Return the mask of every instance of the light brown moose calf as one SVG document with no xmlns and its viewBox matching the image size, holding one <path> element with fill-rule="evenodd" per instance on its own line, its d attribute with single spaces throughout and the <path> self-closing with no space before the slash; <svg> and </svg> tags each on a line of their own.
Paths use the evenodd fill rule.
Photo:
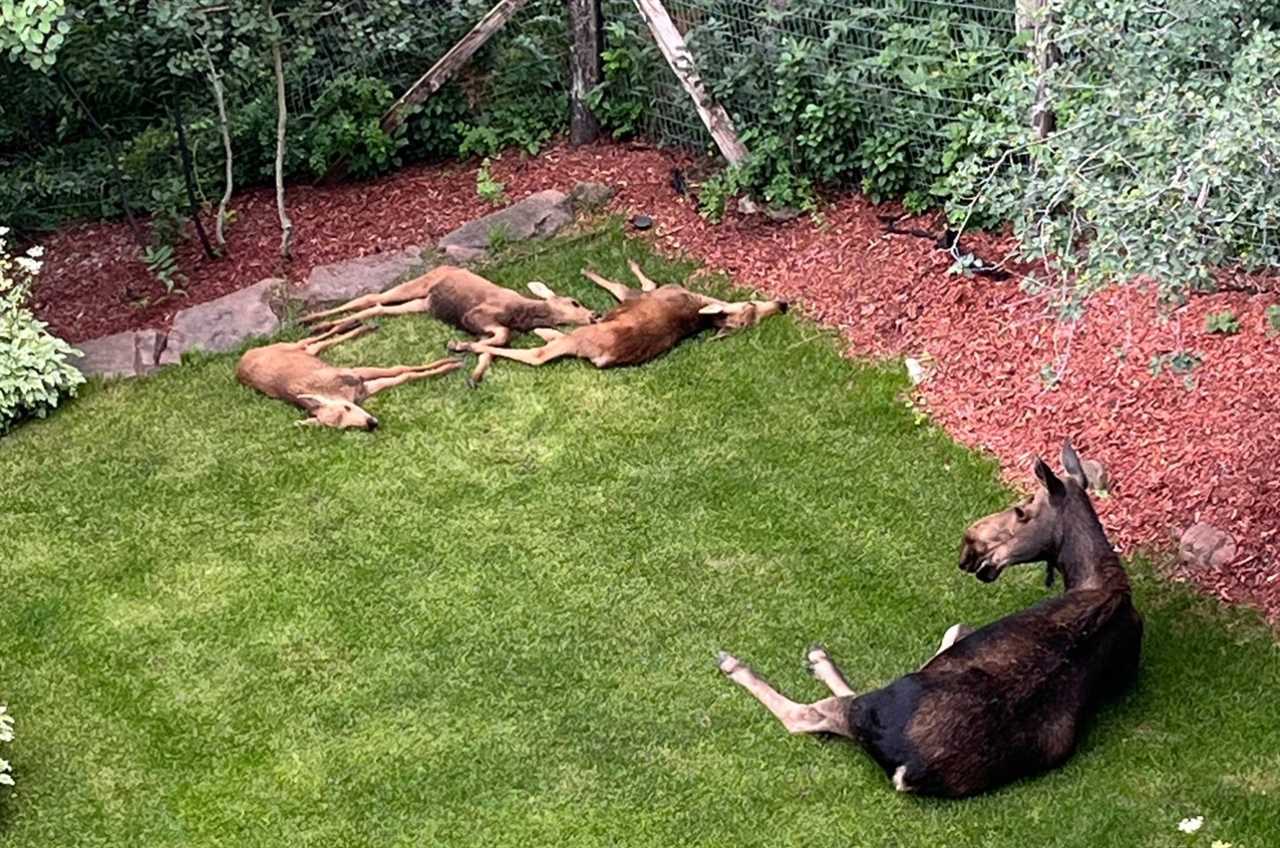
<svg viewBox="0 0 1280 848">
<path fill-rule="evenodd" d="M 446 358 L 424 365 L 414 366 L 338 368 L 325 362 L 316 355 L 330 347 L 374 329 L 366 324 L 342 333 L 345 324 L 319 335 L 294 342 L 277 343 L 249 350 L 241 357 L 236 374 L 240 382 L 271 397 L 286 401 L 306 411 L 309 416 L 298 425 L 375 430 L 379 421 L 360 406 L 367 398 L 386 389 L 411 381 L 444 374 L 461 367 L 462 362 L 453 358 Z"/>
<path fill-rule="evenodd" d="M 541 300 L 528 298 L 464 269 L 451 266 L 440 266 L 421 276 L 380 293 L 363 296 L 335 308 L 309 314 L 300 320 L 307 323 L 334 316 L 342 317 L 316 324 L 319 329 L 378 316 L 424 313 L 481 338 L 482 343 L 497 346 L 506 345 L 514 333 L 563 325 L 584 325 L 596 320 L 596 314 L 571 298 L 557 296 L 543 282 L 530 282 L 527 288 Z M 472 387 L 479 382 L 492 362 L 492 356 L 483 355 L 467 381 Z"/>
<path fill-rule="evenodd" d="M 599 368 L 644 364 L 670 350 L 684 339 L 708 329 L 717 329 L 717 337 L 754 325 L 772 315 L 787 312 L 788 304 L 782 301 L 727 302 L 692 292 L 678 285 L 659 286 L 644 275 L 635 262 L 629 262 L 630 269 L 642 285 L 639 291 L 584 270 L 584 275 L 611 293 L 621 303 L 597 322 L 567 334 L 549 329 L 533 330 L 548 343 L 536 349 L 509 349 L 482 342 L 450 343 L 450 351 L 468 351 L 505 358 L 536 366 L 567 356 L 586 359 Z"/>
</svg>

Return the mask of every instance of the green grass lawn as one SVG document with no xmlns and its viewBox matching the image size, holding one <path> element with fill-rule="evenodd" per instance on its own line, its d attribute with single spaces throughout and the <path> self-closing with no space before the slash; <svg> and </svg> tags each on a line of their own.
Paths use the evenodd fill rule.
<svg viewBox="0 0 1280 848">
<path fill-rule="evenodd" d="M 466 390 L 463 372 L 395 389 L 368 403 L 384 426 L 375 434 L 294 428 L 299 412 L 238 386 L 232 356 L 210 357 L 143 381 L 92 386 L 49 421 L 28 424 L 0 442 L 0 698 L 17 718 L 17 741 L 0 752 L 14 763 L 17 791 L 0 790 L 0 845 L 9 846 L 761 846 L 1204 846 L 1221 839 L 1241 848 L 1280 846 L 1280 648 L 1253 616 L 1225 611 L 1133 565 L 1138 605 L 1148 620 L 1143 675 L 1133 695 L 1105 712 L 1065 769 L 971 801 L 939 802 L 898 795 L 871 761 L 849 744 L 790 737 L 762 707 L 713 668 L 717 648 L 734 650 L 790 695 L 811 699 L 826 694 L 801 666 L 803 648 L 820 639 L 861 690 L 917 667 L 952 622 L 983 623 L 1043 597 L 1042 568 L 1015 569 L 989 587 L 956 569 L 960 535 L 969 521 L 1010 503 L 993 464 L 959 447 L 904 406 L 901 368 L 845 361 L 835 340 L 792 314 L 726 340 L 696 339 L 644 368 L 601 372 L 574 360 L 536 369 L 498 361 L 480 390 Z M 535 277 L 601 308 L 609 298 L 577 275 L 586 264 L 620 280 L 631 256 L 661 281 L 688 273 L 608 229 L 490 268 L 490 277 L 513 286 Z M 330 360 L 371 365 L 435 360 L 454 331 L 413 316 L 329 353 Z M 1179 818 L 1206 816 L 1196 836 L 1177 832 Z"/>
</svg>

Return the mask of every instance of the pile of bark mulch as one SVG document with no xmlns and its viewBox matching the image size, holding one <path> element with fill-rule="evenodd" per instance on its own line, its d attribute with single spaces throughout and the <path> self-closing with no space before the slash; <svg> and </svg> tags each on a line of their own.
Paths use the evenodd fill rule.
<svg viewBox="0 0 1280 848">
<path fill-rule="evenodd" d="M 1280 337 L 1268 336 L 1263 310 L 1280 299 L 1274 279 L 1234 280 L 1265 292 L 1202 296 L 1162 318 L 1151 293 L 1129 288 L 1096 295 L 1082 321 L 1067 326 L 1051 318 L 1042 301 L 1022 292 L 1017 273 L 1004 280 L 950 275 L 951 258 L 927 239 L 886 232 L 883 217 L 899 211 L 858 197 L 840 197 L 824 208 L 821 227 L 805 216 L 782 224 L 733 214 L 719 226 L 708 225 L 673 185 L 672 168 L 686 169 L 690 162 L 667 152 L 616 144 L 573 149 L 556 147 L 533 159 L 505 155 L 491 169 L 513 200 L 545 188 L 569 189 L 578 180 L 602 181 L 619 189 L 613 209 L 650 214 L 659 246 L 692 254 L 748 286 L 798 303 L 814 320 L 843 332 L 852 354 L 925 358 L 934 366 L 918 397 L 954 438 L 996 455 L 1010 480 L 1026 486 L 1033 456 L 1056 457 L 1062 438 L 1069 435 L 1086 456 L 1103 461 L 1111 476 L 1110 495 L 1097 501 L 1103 523 L 1124 551 L 1150 545 L 1168 548 L 1184 528 L 1203 520 L 1235 535 L 1237 558 L 1221 567 L 1173 573 L 1226 602 L 1250 604 L 1280 623 Z M 159 293 L 144 270 L 137 267 L 123 226 L 113 223 L 71 228 L 45 241 L 49 259 L 37 310 L 60 333 L 74 340 L 142 326 L 163 326 L 174 310 L 277 275 L 300 280 L 314 265 L 431 241 L 490 209 L 475 195 L 475 165 L 454 164 L 411 168 L 374 182 L 290 189 L 290 209 L 298 232 L 294 262 L 282 269 L 276 257 L 278 232 L 270 190 L 245 192 L 234 202 L 239 218 L 230 233 L 231 259 L 206 263 L 185 246 L 181 266 L 191 281 L 188 297 L 137 308 L 130 300 Z M 1226 336 L 1205 333 L 1205 313 L 1226 309 L 1240 318 L 1240 333 Z M 1000 236 L 978 235 L 964 245 L 986 259 L 1001 259 L 1012 247 Z M 1194 351 L 1202 360 L 1188 375 L 1151 367 L 1176 351 Z M 908 224 L 929 229 L 928 220 Z"/>
</svg>

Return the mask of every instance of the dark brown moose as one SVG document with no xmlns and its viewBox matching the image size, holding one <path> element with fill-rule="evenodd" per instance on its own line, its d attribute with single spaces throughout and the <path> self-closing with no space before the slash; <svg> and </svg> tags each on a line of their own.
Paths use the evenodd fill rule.
<svg viewBox="0 0 1280 848">
<path fill-rule="evenodd" d="M 786 312 L 789 306 L 783 301 L 728 302 L 695 293 L 676 285 L 659 286 L 644 275 L 636 263 L 630 262 L 630 269 L 642 286 L 638 291 L 588 271 L 583 274 L 611 293 L 621 303 L 595 323 L 565 334 L 548 328 L 533 331 L 548 343 L 534 349 L 513 349 L 497 347 L 484 342 L 450 343 L 450 351 L 468 351 L 505 358 L 536 366 L 567 356 L 586 359 L 599 368 L 638 365 L 650 361 L 671 349 L 684 339 L 708 329 L 715 329 L 720 336 L 758 323 L 771 315 Z"/>
<path fill-rule="evenodd" d="M 811 671 L 835 696 L 811 704 L 795 703 L 778 693 L 735 657 L 721 653 L 718 668 L 764 704 L 791 733 L 831 733 L 854 739 L 880 765 L 899 791 L 950 797 L 967 797 L 1058 766 L 1071 756 L 1090 717 L 1103 702 L 1126 689 L 1137 677 L 1143 624 L 1131 601 L 1129 580 L 1092 507 L 1079 458 L 1068 442 L 1061 453 L 1067 476 L 1059 479 L 1041 459 L 1034 468 L 1042 488 L 1028 502 L 977 521 L 965 532 L 960 568 L 989 583 L 1010 565 L 1041 561 L 1064 578 L 1064 593 L 974 631 L 957 624 L 948 631 L 937 654 L 920 669 L 865 695 L 857 695 L 822 647 L 810 648 L 805 657 Z"/>
<path fill-rule="evenodd" d="M 315 325 L 318 330 L 378 316 L 424 313 L 481 338 L 482 343 L 498 346 L 508 343 L 513 334 L 560 325 L 581 325 L 591 323 L 597 315 L 571 298 L 557 296 L 543 282 L 530 282 L 527 288 L 541 300 L 531 299 L 464 269 L 451 266 L 440 266 L 421 276 L 380 293 L 358 297 L 340 306 L 304 316 L 301 321 L 310 323 L 334 316 L 341 316 Z M 467 381 L 473 386 L 480 382 L 492 361 L 492 356 L 483 355 Z"/>
</svg>

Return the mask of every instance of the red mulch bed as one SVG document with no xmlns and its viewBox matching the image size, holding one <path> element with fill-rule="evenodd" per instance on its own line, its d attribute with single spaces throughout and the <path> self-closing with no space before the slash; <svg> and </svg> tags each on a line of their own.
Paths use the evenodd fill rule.
<svg viewBox="0 0 1280 848">
<path fill-rule="evenodd" d="M 1224 601 L 1255 606 L 1280 623 L 1280 340 L 1266 333 L 1263 310 L 1280 299 L 1274 280 L 1251 280 L 1269 294 L 1224 293 L 1201 297 L 1162 320 L 1151 293 L 1131 288 L 1101 293 L 1075 326 L 1058 323 L 1013 280 L 953 277 L 947 255 L 919 237 L 886 234 L 878 216 L 895 211 L 854 196 L 835 199 L 824 211 L 825 225 L 817 228 L 806 217 L 784 224 L 732 216 L 720 226 L 709 225 L 671 188 L 670 170 L 679 157 L 662 151 L 616 144 L 575 149 L 559 146 L 534 159 L 506 155 L 492 169 L 513 199 L 547 188 L 569 189 L 577 180 L 595 179 L 620 189 L 612 208 L 653 215 L 660 247 L 689 252 L 747 285 L 797 302 L 819 323 L 841 329 L 852 353 L 882 356 L 931 354 L 937 368 L 919 390 L 920 399 L 954 438 L 998 456 L 1011 480 L 1025 482 L 1033 455 L 1055 457 L 1062 438 L 1070 434 L 1082 452 L 1105 463 L 1112 477 L 1111 497 L 1097 501 L 1104 524 L 1120 547 L 1169 546 L 1182 529 L 1204 520 L 1232 533 L 1240 546 L 1236 560 L 1218 569 L 1173 573 Z M 179 256 L 189 295 L 156 302 L 163 290 L 134 259 L 126 227 L 117 222 L 74 226 L 45 239 L 48 261 L 37 297 L 37 312 L 61 335 L 75 341 L 132 328 L 167 325 L 174 311 L 278 274 L 299 281 L 316 265 L 432 241 L 467 220 L 490 211 L 474 191 L 475 164 L 411 167 L 375 182 L 289 189 L 289 205 L 296 229 L 295 258 L 287 268 L 280 267 L 273 192 L 253 189 L 235 198 L 238 219 L 229 232 L 230 258 L 209 263 L 188 243 Z M 1189 389 L 1181 375 L 1149 373 L 1150 359 L 1185 347 L 1204 357 Z M 1239 317 L 1242 331 L 1230 337 L 1205 334 L 1204 315 L 1229 308 Z M 990 260 L 1008 253 L 1008 239 L 982 235 L 967 246 Z M 1040 369 L 1051 362 L 1065 367 L 1058 388 L 1046 389 Z"/>
</svg>

